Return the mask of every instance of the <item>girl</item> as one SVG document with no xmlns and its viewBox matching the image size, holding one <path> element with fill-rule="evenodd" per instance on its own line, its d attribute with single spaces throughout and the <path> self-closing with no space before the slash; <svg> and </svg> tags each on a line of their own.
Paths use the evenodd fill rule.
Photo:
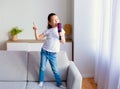
<svg viewBox="0 0 120 89">
<path fill-rule="evenodd" d="M 55 13 L 50 13 L 48 16 L 48 29 L 43 32 L 42 34 L 38 35 L 37 30 L 38 30 L 37 26 L 33 23 L 33 28 L 36 40 L 40 40 L 45 37 L 46 37 L 46 40 L 41 50 L 41 61 L 40 65 L 39 80 L 39 86 L 43 86 L 44 78 L 44 74 L 46 66 L 46 64 L 47 60 L 48 60 L 50 64 L 55 77 L 57 86 L 63 88 L 65 87 L 63 85 L 62 87 L 62 82 L 60 76 L 57 66 L 56 57 L 56 53 L 59 52 L 60 48 L 60 42 L 65 43 L 65 30 L 64 32 L 63 28 L 61 32 L 58 32 L 58 27 L 57 29 L 58 24 L 60 21 L 58 17 Z M 59 37 L 61 37 L 61 40 L 59 40 Z"/>
</svg>

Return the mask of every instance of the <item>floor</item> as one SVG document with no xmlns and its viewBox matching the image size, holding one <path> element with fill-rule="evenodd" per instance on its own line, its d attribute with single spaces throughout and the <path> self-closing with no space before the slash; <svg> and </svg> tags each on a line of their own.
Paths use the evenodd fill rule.
<svg viewBox="0 0 120 89">
<path fill-rule="evenodd" d="M 82 87 L 82 89 L 97 89 L 97 85 L 94 81 L 94 78 L 83 78 Z"/>
</svg>

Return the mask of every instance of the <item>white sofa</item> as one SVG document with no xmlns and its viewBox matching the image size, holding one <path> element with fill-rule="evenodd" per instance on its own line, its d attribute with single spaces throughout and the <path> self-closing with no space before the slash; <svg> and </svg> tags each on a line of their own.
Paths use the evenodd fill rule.
<svg viewBox="0 0 120 89">
<path fill-rule="evenodd" d="M 38 85 L 38 76 L 39 72 L 40 56 L 40 52 L 36 51 L 31 52 L 21 51 L 2 51 L 1 49 L 0 54 L 0 89 L 40 89 L 40 87 Z M 80 73 L 74 63 L 74 62 L 68 60 L 68 57 L 67 57 L 65 52 L 59 52 L 57 56 L 58 67 L 60 72 L 62 81 L 64 85 L 65 87 L 66 85 L 66 89 L 81 89 L 82 83 L 82 77 Z M 57 88 L 56 84 L 51 68 L 49 64 L 49 62 L 48 62 L 45 74 L 45 78 L 44 89 L 62 89 L 58 87 Z"/>
</svg>

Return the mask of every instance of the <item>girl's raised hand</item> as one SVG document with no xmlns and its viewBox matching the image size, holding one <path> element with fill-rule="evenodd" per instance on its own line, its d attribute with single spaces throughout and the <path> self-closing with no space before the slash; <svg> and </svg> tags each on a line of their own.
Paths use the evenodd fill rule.
<svg viewBox="0 0 120 89">
<path fill-rule="evenodd" d="M 33 30 L 37 30 L 37 27 L 33 21 Z"/>
</svg>

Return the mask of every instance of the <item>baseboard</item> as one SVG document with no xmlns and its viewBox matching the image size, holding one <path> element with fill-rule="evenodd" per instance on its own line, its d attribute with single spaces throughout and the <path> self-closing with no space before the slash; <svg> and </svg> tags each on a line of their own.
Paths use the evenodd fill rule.
<svg viewBox="0 0 120 89">
<path fill-rule="evenodd" d="M 81 74 L 83 78 L 89 78 L 94 77 L 94 74 Z"/>
</svg>

